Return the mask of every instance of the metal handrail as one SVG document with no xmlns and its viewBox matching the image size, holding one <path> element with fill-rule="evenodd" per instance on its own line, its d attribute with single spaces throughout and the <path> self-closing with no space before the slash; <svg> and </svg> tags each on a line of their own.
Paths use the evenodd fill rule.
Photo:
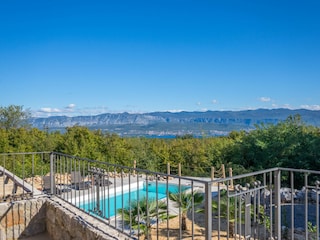
<svg viewBox="0 0 320 240">
<path fill-rule="evenodd" d="M 145 184 L 155 184 L 156 192 L 162 183 L 168 187 L 173 182 L 180 188 L 184 186 L 189 187 L 194 191 L 200 191 L 204 197 L 202 218 L 204 222 L 204 237 L 210 240 L 214 232 L 219 238 L 224 234 L 230 239 L 241 237 L 259 239 L 269 238 L 282 239 L 284 219 L 283 211 L 290 209 L 291 216 L 295 216 L 300 211 L 297 206 L 303 208 L 304 219 L 297 220 L 293 217 L 287 221 L 286 226 L 293 237 L 297 225 L 304 230 L 303 235 L 307 239 L 310 234 L 307 229 L 310 221 L 314 224 L 319 224 L 319 211 L 314 211 L 314 215 L 309 218 L 310 208 L 314 205 L 318 210 L 320 189 L 319 185 L 320 171 L 303 169 L 296 169 L 277 167 L 230 177 L 215 179 L 188 177 L 158 172 L 111 163 L 55 152 L 29 152 L 25 153 L 0 153 L 0 171 L 25 192 L 34 196 L 44 194 L 44 192 L 36 188 L 36 176 L 42 177 L 43 175 L 50 174 L 51 182 L 51 188 L 49 194 L 58 197 L 100 220 L 119 231 L 132 236 L 138 232 L 125 228 L 123 220 L 112 216 L 113 204 L 123 207 L 126 201 L 123 196 L 126 192 L 138 189 Z M 81 173 L 83 180 L 92 185 L 82 190 L 74 189 L 69 180 L 71 171 L 77 171 Z M 303 186 L 305 190 L 303 197 L 297 199 L 294 195 L 296 188 L 294 180 L 295 176 L 304 179 Z M 167 192 L 165 201 L 168 205 L 168 213 L 183 213 L 181 208 L 176 209 Z M 193 198 L 191 212 L 192 220 L 192 233 L 194 233 L 194 228 L 197 221 Z M 233 221 L 233 234 L 229 228 L 225 229 L 221 222 L 223 218 Z M 223 211 L 223 190 L 227 190 L 227 216 Z M 284 186 L 291 190 L 290 197 L 285 198 L 281 190 Z M 94 169 L 103 169 L 103 176 L 98 174 L 100 178 L 96 182 Z M 211 205 L 217 200 L 219 207 L 216 212 Z M 5 181 L 3 181 L 2 194 L 7 195 Z M 134 197 L 130 195 L 129 199 L 130 203 L 134 202 Z M 283 182 L 283 176 L 288 176 L 287 182 Z M 319 225 L 315 234 L 319 237 Z M 116 197 L 122 198 L 120 202 L 115 201 Z M 151 200 L 151 195 L 146 195 L 147 199 Z M 158 220 L 156 228 L 159 234 Z M 25 181 L 28 176 L 31 182 Z M 231 226 L 231 222 L 227 222 L 227 226 Z M 166 237 L 170 237 L 169 229 Z M 156 194 L 156 199 L 162 201 Z M 243 203 L 247 207 L 242 209 Z M 183 233 L 180 229 L 179 236 Z M 138 194 L 137 198 L 143 198 Z M 92 211 L 96 207 L 96 212 Z M 166 228 L 170 228 L 169 223 Z M 139 233 L 143 231 L 139 228 Z"/>
</svg>

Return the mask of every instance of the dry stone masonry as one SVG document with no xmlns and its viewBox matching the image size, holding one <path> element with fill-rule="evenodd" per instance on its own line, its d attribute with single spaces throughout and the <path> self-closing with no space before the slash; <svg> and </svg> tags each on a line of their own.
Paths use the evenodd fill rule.
<svg viewBox="0 0 320 240">
<path fill-rule="evenodd" d="M 62 200 L 55 197 L 42 196 L 38 198 L 7 203 L 0 203 L 0 240 L 12 240 L 21 239 L 37 235 L 37 234 L 47 232 L 50 237 L 50 240 L 77 240 L 75 239 L 87 240 L 128 239 L 128 237 L 119 233 L 119 232 L 96 219 L 86 214 Z"/>
</svg>

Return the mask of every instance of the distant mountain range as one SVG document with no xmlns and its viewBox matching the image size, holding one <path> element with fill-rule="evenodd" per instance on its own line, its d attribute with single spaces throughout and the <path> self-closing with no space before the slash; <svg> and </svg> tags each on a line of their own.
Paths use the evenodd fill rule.
<svg viewBox="0 0 320 240">
<path fill-rule="evenodd" d="M 43 118 L 32 118 L 30 122 L 32 126 L 41 129 L 48 129 L 52 131 L 58 130 L 63 132 L 67 127 L 76 126 L 85 126 L 91 129 L 100 129 L 112 133 L 116 133 L 122 136 L 170 137 L 189 134 L 196 136 L 212 136 L 227 135 L 230 131 L 237 130 L 250 130 L 254 129 L 256 124 L 276 124 L 290 116 L 299 114 L 303 122 L 309 125 L 320 126 L 320 111 L 316 111 L 301 109 L 296 110 L 284 109 L 258 109 L 256 110 L 234 111 L 217 111 L 195 112 L 166 112 L 136 113 L 107 113 L 94 116 L 78 116 L 74 117 L 58 116 Z"/>
</svg>

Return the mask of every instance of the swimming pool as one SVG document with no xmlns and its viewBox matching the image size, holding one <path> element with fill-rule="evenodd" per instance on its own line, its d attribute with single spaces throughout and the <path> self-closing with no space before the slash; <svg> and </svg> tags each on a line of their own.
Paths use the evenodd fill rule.
<svg viewBox="0 0 320 240">
<path fill-rule="evenodd" d="M 151 183 L 149 182 L 147 186 L 144 182 L 141 188 L 130 191 L 124 192 L 122 195 L 121 192 L 118 193 L 114 196 L 100 200 L 100 208 L 101 212 L 100 213 L 102 217 L 108 218 L 112 217 L 116 215 L 117 209 L 125 208 L 129 206 L 129 201 L 140 199 L 147 196 L 149 200 L 150 199 L 159 199 L 157 200 L 163 199 L 167 197 L 167 191 L 171 193 L 179 192 L 179 190 L 184 191 L 190 188 L 189 186 L 181 185 L 172 184 L 160 183 L 157 184 L 153 182 Z M 80 208 L 88 212 L 94 213 L 94 210 L 97 206 L 96 202 L 85 203 L 80 205 Z"/>
</svg>

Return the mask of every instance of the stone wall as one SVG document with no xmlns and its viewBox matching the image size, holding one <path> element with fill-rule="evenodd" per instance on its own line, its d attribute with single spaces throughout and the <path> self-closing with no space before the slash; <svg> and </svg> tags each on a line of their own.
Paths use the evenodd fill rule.
<svg viewBox="0 0 320 240">
<path fill-rule="evenodd" d="M 129 239 L 127 236 L 122 234 L 114 229 L 110 227 L 98 220 L 65 202 L 55 197 L 52 199 L 48 199 L 46 206 L 46 221 L 47 231 L 52 239 L 53 240 L 73 240 L 77 239 L 86 240 L 91 240 L 98 239 L 96 240 L 123 239 Z"/>
<path fill-rule="evenodd" d="M 48 240 L 86 240 L 125 239 L 129 239 L 127 236 L 122 234 L 113 228 L 72 206 L 68 203 L 56 197 L 43 196 L 38 198 L 18 201 L 10 203 L 0 203 L 0 240 L 16 240 L 34 236 L 40 233 L 47 232 L 50 237 Z"/>
<path fill-rule="evenodd" d="M 20 238 L 33 236 L 46 231 L 46 198 L 40 198 L 36 199 L 22 200 L 16 202 L 0 203 L 0 240 L 14 240 Z"/>
</svg>

